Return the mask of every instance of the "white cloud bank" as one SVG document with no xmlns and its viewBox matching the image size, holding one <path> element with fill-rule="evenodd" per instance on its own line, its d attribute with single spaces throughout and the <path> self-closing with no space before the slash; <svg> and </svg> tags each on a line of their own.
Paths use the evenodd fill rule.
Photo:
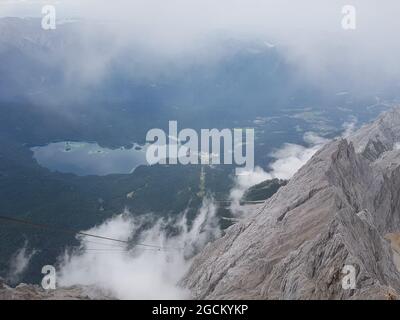
<svg viewBox="0 0 400 320">
<path fill-rule="evenodd" d="M 289 179 L 320 149 L 323 145 L 329 141 L 329 140 L 320 137 L 314 133 L 309 132 L 304 135 L 304 140 L 307 145 L 307 147 L 300 145 L 288 143 L 284 144 L 282 148 L 272 153 L 273 158 L 277 159 L 270 165 L 271 170 L 269 173 L 272 178 L 285 179 Z"/>
<path fill-rule="evenodd" d="M 189 293 L 177 285 L 178 281 L 183 277 L 194 254 L 204 247 L 206 243 L 212 239 L 221 236 L 218 221 L 216 217 L 216 208 L 211 200 L 206 199 L 189 229 L 185 213 L 177 222 L 160 219 L 149 229 L 140 231 L 146 221 L 146 217 L 134 217 L 126 213 L 119 215 L 86 232 L 119 239 L 131 239 L 133 243 L 143 243 L 164 248 L 160 250 L 154 247 L 137 246 L 130 248 L 105 240 L 89 238 L 81 238 L 81 250 L 63 256 L 59 273 L 58 284 L 62 286 L 81 285 L 94 286 L 110 296 L 120 299 L 182 299 L 189 298 Z M 169 236 L 167 229 L 172 226 L 179 231 Z"/>
<path fill-rule="evenodd" d="M 304 140 L 308 146 L 305 146 L 288 143 L 284 144 L 281 148 L 273 152 L 271 155 L 275 160 L 269 166 L 270 170 L 267 172 L 260 167 L 256 167 L 255 170 L 245 175 L 238 176 L 234 187 L 231 191 L 230 196 L 231 204 L 230 208 L 232 213 L 236 216 L 241 216 L 243 213 L 240 205 L 240 201 L 244 194 L 250 187 L 267 180 L 276 178 L 279 179 L 289 179 L 329 140 L 321 137 L 312 132 L 307 132 L 304 136 Z"/>
</svg>

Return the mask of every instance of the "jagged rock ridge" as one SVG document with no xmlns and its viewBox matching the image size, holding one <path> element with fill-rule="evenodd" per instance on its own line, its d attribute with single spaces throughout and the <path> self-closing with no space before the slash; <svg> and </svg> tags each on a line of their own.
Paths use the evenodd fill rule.
<svg viewBox="0 0 400 320">
<path fill-rule="evenodd" d="M 374 122 L 363 127 L 346 139 L 338 139 L 327 144 L 305 165 L 295 174 L 293 178 L 272 197 L 266 201 L 262 210 L 251 214 L 227 230 L 224 236 L 206 247 L 195 259 L 189 271 L 181 284 L 191 290 L 194 298 L 206 299 L 396 299 L 400 297 L 399 247 L 400 239 L 400 151 L 397 144 L 400 140 L 400 109 L 396 108 L 382 115 Z M 342 286 L 342 270 L 345 265 L 353 265 L 356 270 L 356 288 L 344 290 Z"/>
</svg>

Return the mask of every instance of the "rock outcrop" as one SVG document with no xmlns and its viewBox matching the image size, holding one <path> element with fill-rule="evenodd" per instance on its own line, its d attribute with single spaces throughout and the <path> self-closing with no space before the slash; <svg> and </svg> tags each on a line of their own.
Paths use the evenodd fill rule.
<svg viewBox="0 0 400 320">
<path fill-rule="evenodd" d="M 400 109 L 396 108 L 382 115 L 374 122 L 363 127 L 346 139 L 337 139 L 327 144 L 310 159 L 292 178 L 286 186 L 280 188 L 278 192 L 264 203 L 261 209 L 255 212 L 251 210 L 248 216 L 228 229 L 223 237 L 210 244 L 196 257 L 181 284 L 190 289 L 195 299 L 400 299 L 400 147 Z M 344 266 L 355 267 L 355 288 L 348 288 L 342 286 Z"/>
<path fill-rule="evenodd" d="M 63 288 L 59 288 L 55 290 L 45 290 L 38 285 L 34 285 L 26 284 L 22 283 L 15 287 L 11 287 L 6 285 L 4 281 L 0 279 L 0 300 L 78 300 L 101 299 L 111 299 L 108 297 L 104 296 L 104 294 L 95 288 L 79 286 L 69 287 Z"/>
</svg>

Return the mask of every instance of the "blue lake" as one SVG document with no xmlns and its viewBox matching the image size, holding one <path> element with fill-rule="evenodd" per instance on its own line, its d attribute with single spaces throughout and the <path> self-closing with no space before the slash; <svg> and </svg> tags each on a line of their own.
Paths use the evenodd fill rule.
<svg viewBox="0 0 400 320">
<path fill-rule="evenodd" d="M 140 146 L 135 144 L 132 148 L 123 148 L 111 149 L 100 147 L 97 143 L 77 142 L 57 142 L 42 146 L 30 148 L 34 152 L 34 157 L 40 165 L 47 168 L 52 171 L 56 171 L 66 173 L 73 173 L 81 176 L 86 175 L 127 174 L 133 172 L 138 165 L 147 165 L 146 156 L 146 147 Z"/>
</svg>

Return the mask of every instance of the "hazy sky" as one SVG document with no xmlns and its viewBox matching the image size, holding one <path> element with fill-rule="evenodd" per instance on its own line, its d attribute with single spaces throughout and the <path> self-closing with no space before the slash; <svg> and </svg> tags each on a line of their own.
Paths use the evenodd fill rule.
<svg viewBox="0 0 400 320">
<path fill-rule="evenodd" d="M 400 53 L 400 45 L 398 34 L 400 27 L 400 1 L 396 0 L 259 0 L 120 0 L 60 0 L 56 1 L 14 0 L 0 0 L 0 16 L 40 16 L 43 4 L 55 3 L 58 18 L 82 18 L 90 20 L 108 21 L 107 29 L 114 35 L 114 40 L 123 47 L 131 45 L 143 47 L 154 55 L 173 57 L 195 57 L 202 53 L 216 51 L 215 37 L 221 35 L 248 40 L 256 39 L 266 43 L 266 47 L 272 43 L 287 49 L 288 58 L 309 71 L 311 78 L 316 74 L 320 78 L 338 72 L 349 75 L 355 82 L 372 80 L 377 83 L 380 79 L 389 80 L 397 78 L 400 73 L 400 64 L 398 60 Z M 342 29 L 342 7 L 350 4 L 356 8 L 356 30 L 346 30 Z M 95 32 L 96 36 L 101 37 L 103 33 Z"/>
<path fill-rule="evenodd" d="M 355 0 L 351 1 L 321 0 L 200 0 L 104 0 L 0 0 L 0 16 L 41 16 L 41 6 L 53 3 L 57 10 L 58 18 L 77 17 L 91 19 L 102 19 L 124 21 L 125 26 L 136 27 L 149 32 L 150 36 L 157 35 L 161 36 L 165 35 L 187 37 L 195 36 L 219 29 L 234 33 L 268 34 L 277 33 L 281 35 L 300 34 L 305 32 L 315 34 L 326 32 L 343 32 L 341 25 L 343 5 L 353 5 L 357 10 L 357 32 L 361 33 L 385 30 L 394 35 L 399 24 L 398 14 L 400 10 L 400 3 L 395 0 Z"/>
</svg>

